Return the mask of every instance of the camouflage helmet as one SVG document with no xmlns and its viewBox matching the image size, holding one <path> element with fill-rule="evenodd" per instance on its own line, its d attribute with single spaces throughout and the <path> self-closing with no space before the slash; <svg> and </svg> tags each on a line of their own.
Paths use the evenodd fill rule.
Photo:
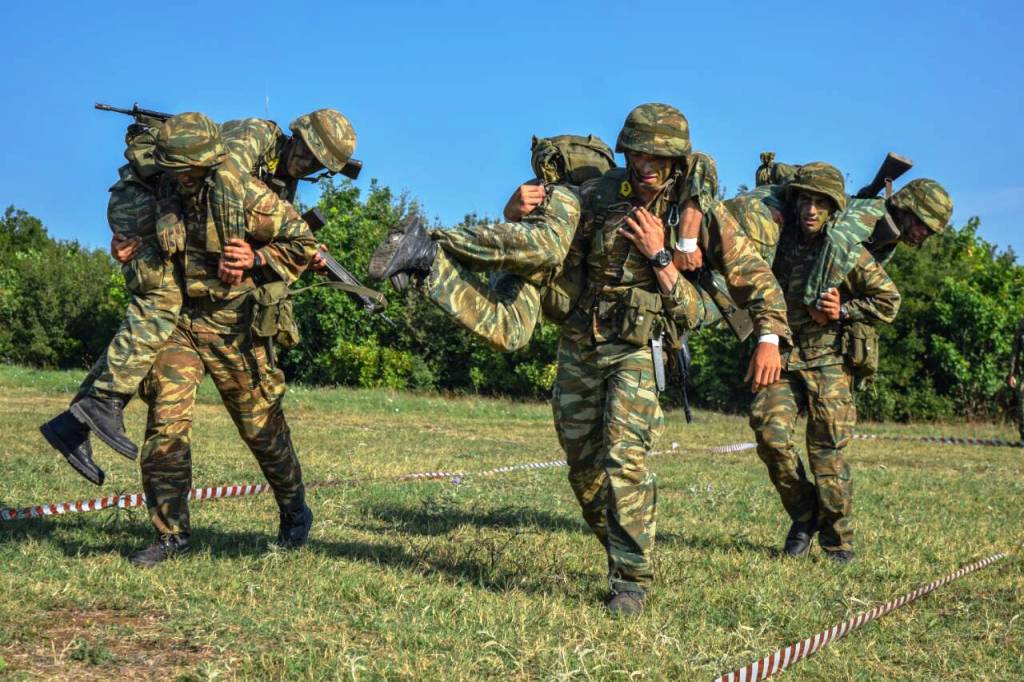
<svg viewBox="0 0 1024 682">
<path fill-rule="evenodd" d="M 218 126 L 209 117 L 197 112 L 187 112 L 173 116 L 164 123 L 157 134 L 154 155 L 154 161 L 159 168 L 172 172 L 198 167 L 211 167 L 219 164 L 227 157 Z"/>
<path fill-rule="evenodd" d="M 347 118 L 336 110 L 324 108 L 299 117 L 292 122 L 289 127 L 294 134 L 300 137 L 320 163 L 333 172 L 340 172 L 355 151 L 356 137 L 353 127 Z"/>
<path fill-rule="evenodd" d="M 679 110 L 669 105 L 656 103 L 638 105 L 628 115 L 618 136 L 615 151 L 621 153 L 628 151 L 638 152 L 660 157 L 684 157 L 692 150 L 687 119 Z"/>
<path fill-rule="evenodd" d="M 789 197 L 794 197 L 794 190 L 803 190 L 827 196 L 835 202 L 838 211 L 844 210 L 847 204 L 847 197 L 845 193 L 845 185 L 843 176 L 837 168 L 824 162 L 812 162 L 800 166 L 788 186 Z"/>
<path fill-rule="evenodd" d="M 937 182 L 930 179 L 920 178 L 909 182 L 891 197 L 890 202 L 893 207 L 911 212 L 930 230 L 934 233 L 942 232 L 951 219 L 953 207 L 951 198 L 946 190 Z"/>
</svg>

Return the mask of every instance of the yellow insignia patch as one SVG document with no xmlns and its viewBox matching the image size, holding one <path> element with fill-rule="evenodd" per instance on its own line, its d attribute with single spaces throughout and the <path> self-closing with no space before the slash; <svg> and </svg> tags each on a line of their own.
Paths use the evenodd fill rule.
<svg viewBox="0 0 1024 682">
<path fill-rule="evenodd" d="M 280 159 L 275 157 L 269 160 L 267 165 L 270 173 L 275 173 Z"/>
<path fill-rule="evenodd" d="M 630 197 L 633 191 L 631 184 L 628 180 L 624 180 L 620 186 L 620 195 L 623 197 Z"/>
</svg>

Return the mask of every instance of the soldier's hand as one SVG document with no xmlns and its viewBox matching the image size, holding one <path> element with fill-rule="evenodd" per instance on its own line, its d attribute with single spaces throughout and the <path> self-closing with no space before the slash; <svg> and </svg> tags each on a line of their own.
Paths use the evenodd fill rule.
<svg viewBox="0 0 1024 682">
<path fill-rule="evenodd" d="M 1007 377 L 1007 382 L 1010 388 L 1016 388 L 1017 384 L 1017 381 L 1015 376 L 1011 375 Z"/>
<path fill-rule="evenodd" d="M 254 253 L 250 244 L 243 239 L 235 237 L 226 241 L 221 258 L 221 262 L 229 268 L 244 271 L 253 267 L 254 257 Z"/>
<path fill-rule="evenodd" d="M 761 342 L 757 346 L 750 361 L 744 381 L 750 381 L 752 391 L 756 392 L 778 381 L 781 375 L 781 356 L 777 343 Z"/>
<path fill-rule="evenodd" d="M 840 294 L 838 289 L 834 287 L 829 289 L 820 295 L 816 304 L 818 310 L 825 314 L 828 320 L 836 321 L 840 319 L 841 303 Z"/>
<path fill-rule="evenodd" d="M 318 245 L 318 251 L 314 256 L 310 264 L 309 269 L 317 273 L 323 273 L 326 269 L 327 265 L 326 262 L 321 254 L 329 251 L 328 246 L 322 243 Z"/>
<path fill-rule="evenodd" d="M 233 286 L 241 283 L 244 277 L 246 271 L 228 266 L 222 257 L 219 263 L 218 272 L 218 276 L 221 281 L 229 286 Z"/>
<path fill-rule="evenodd" d="M 660 218 L 641 206 L 625 218 L 625 227 L 618 228 L 618 232 L 634 244 L 640 253 L 647 258 L 651 258 L 665 247 L 665 232 L 663 224 Z"/>
<path fill-rule="evenodd" d="M 808 307 L 808 312 L 814 322 L 820 326 L 826 326 L 829 322 L 828 316 L 823 312 L 814 307 Z"/>
<path fill-rule="evenodd" d="M 543 201 L 547 193 L 543 185 L 524 184 L 518 187 L 509 199 L 504 208 L 503 215 L 508 222 L 517 222 L 537 208 Z"/>
<path fill-rule="evenodd" d="M 143 240 L 137 236 L 126 236 L 114 234 L 111 241 L 110 252 L 112 256 L 118 263 L 125 264 L 134 258 L 140 247 Z"/>
<path fill-rule="evenodd" d="M 673 262 L 676 268 L 681 271 L 692 271 L 699 270 L 703 264 L 703 256 L 702 252 L 699 248 L 691 252 L 683 252 L 676 249 L 673 253 Z"/>
</svg>

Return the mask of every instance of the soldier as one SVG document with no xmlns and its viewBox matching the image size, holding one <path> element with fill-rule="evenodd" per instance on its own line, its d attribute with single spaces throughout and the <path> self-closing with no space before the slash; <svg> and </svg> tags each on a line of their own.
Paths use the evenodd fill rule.
<svg viewBox="0 0 1024 682">
<path fill-rule="evenodd" d="M 851 370 L 844 363 L 844 330 L 859 326 L 891 322 L 899 308 L 900 295 L 886 272 L 859 243 L 851 246 L 857 254 L 841 285 L 820 292 L 811 306 L 804 301 L 808 278 L 826 243 L 826 233 L 847 204 L 842 174 L 830 165 L 816 162 L 801 166 L 785 191 L 784 223 L 772 267 L 786 297 L 789 323 L 794 335 L 794 347 L 786 353 L 781 379 L 757 393 L 752 404 L 750 423 L 757 436 L 759 453 L 792 521 L 782 552 L 796 557 L 808 553 L 814 533 L 819 532 L 819 542 L 830 558 L 844 564 L 853 558 L 851 514 L 852 496 L 849 466 L 843 454 L 851 438 L 856 416 L 851 389 Z M 806 410 L 808 417 L 806 442 L 813 483 L 808 480 L 793 441 L 794 425 L 799 412 Z"/>
<path fill-rule="evenodd" d="M 585 519 L 605 549 L 608 560 L 610 593 L 605 605 L 612 614 L 634 615 L 640 612 L 653 577 L 651 555 L 655 534 L 656 480 L 647 467 L 646 455 L 663 429 L 663 417 L 658 399 L 662 339 L 671 347 L 678 334 L 677 322 L 691 324 L 694 289 L 679 273 L 668 248 L 679 239 L 680 207 L 697 198 L 701 190 L 687 185 L 697 156 L 692 153 L 687 120 L 676 108 L 662 104 L 644 104 L 630 112 L 619 135 L 615 151 L 626 153 L 627 169 L 614 169 L 581 186 L 581 220 L 566 268 L 582 263 L 586 283 L 564 324 L 552 401 L 556 430 L 570 466 L 569 479 Z M 782 295 L 766 263 L 727 225 L 716 249 L 731 290 L 752 313 L 760 340 L 748 373 L 756 387 L 774 382 L 780 367 L 778 339 L 788 337 Z"/>
<path fill-rule="evenodd" d="M 1019 322 L 1014 337 L 1013 349 L 1007 379 L 1007 385 L 1017 393 L 1016 415 L 1021 443 L 1024 444 L 1024 381 L 1019 380 L 1017 375 L 1022 367 L 1021 360 L 1021 353 L 1024 348 L 1024 317 Z"/>
<path fill-rule="evenodd" d="M 143 383 L 142 395 L 149 405 L 146 436 L 141 458 L 142 479 L 150 515 L 160 539 L 131 558 L 134 564 L 148 567 L 188 550 L 191 529 L 187 501 L 191 478 L 190 430 L 196 391 L 205 373 L 209 372 L 240 435 L 256 457 L 274 492 L 280 511 L 279 543 L 286 547 L 298 547 L 306 542 L 313 516 L 305 501 L 301 470 L 281 405 L 285 389 L 283 372 L 273 364 L 272 339 L 296 330 L 276 328 L 277 310 L 288 284 L 298 278 L 316 253 L 316 240 L 294 209 L 227 157 L 217 126 L 201 113 L 184 113 L 169 119 L 158 132 L 155 155 L 157 166 L 174 177 L 175 184 L 167 193 L 180 202 L 183 274 L 186 295 L 178 322 Z"/>
<path fill-rule="evenodd" d="M 129 125 L 125 155 L 129 162 L 119 170 L 120 180 L 112 187 L 107 217 L 113 234 L 111 253 L 122 264 L 127 288 L 132 294 L 123 324 L 83 382 L 71 408 L 40 427 L 45 438 L 88 480 L 100 486 L 106 476 L 93 460 L 89 434 L 92 430 L 111 448 L 130 459 L 137 458 L 138 449 L 123 430 L 123 407 L 132 397 L 176 323 L 182 300 L 180 276 L 170 255 L 176 249 L 173 229 L 157 230 L 155 193 L 160 171 L 152 158 L 160 122 L 148 120 L 146 125 Z M 293 201 L 298 180 L 326 167 L 330 173 L 347 171 L 355 146 L 355 133 L 347 118 L 333 109 L 321 109 L 295 119 L 290 126 L 293 136 L 286 136 L 274 122 L 256 118 L 228 121 L 220 127 L 226 151 L 238 166 L 268 181 L 271 188 L 286 201 Z M 310 268 L 321 270 L 324 265 L 318 254 Z"/>
</svg>

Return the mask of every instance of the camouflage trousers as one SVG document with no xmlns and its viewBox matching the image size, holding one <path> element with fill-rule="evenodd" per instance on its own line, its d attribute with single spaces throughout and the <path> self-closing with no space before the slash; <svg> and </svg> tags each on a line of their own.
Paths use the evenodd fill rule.
<svg viewBox="0 0 1024 682">
<path fill-rule="evenodd" d="M 564 189 L 555 189 L 544 213 L 520 222 L 495 223 L 434 231 L 432 235 L 439 246 L 431 273 L 423 281 L 421 287 L 426 297 L 457 322 L 499 351 L 516 351 L 528 343 L 540 318 L 540 288 L 551 272 L 561 265 L 573 237 L 578 217 L 578 207 L 566 198 Z M 477 273 L 496 273 L 485 281 Z"/>
<path fill-rule="evenodd" d="M 153 364 L 158 354 L 175 328 L 183 299 L 180 268 L 175 261 L 164 260 L 155 244 L 146 242 L 137 257 L 122 267 L 125 276 L 126 286 L 131 295 L 124 319 L 104 353 L 100 356 L 79 388 L 77 400 L 96 391 L 129 395 L 134 395 Z"/>
<path fill-rule="evenodd" d="M 444 249 L 438 249 L 431 274 L 423 282 L 423 290 L 427 298 L 458 323 L 485 341 L 496 350 L 510 352 L 522 348 L 528 343 L 541 316 L 540 305 L 540 288 L 518 276 L 505 273 L 494 275 L 485 280 L 453 258 Z"/>
<path fill-rule="evenodd" d="M 150 518 L 161 534 L 189 534 L 190 526 L 187 493 L 192 484 L 191 447 L 192 417 L 197 389 L 205 374 L 209 373 L 242 439 L 255 456 L 282 509 L 292 509 L 303 502 L 304 492 L 301 469 L 281 404 L 285 389 L 284 372 L 270 367 L 266 350 L 262 344 L 254 345 L 248 332 L 225 334 L 202 331 L 201 320 L 184 313 L 143 384 L 142 396 L 149 405 L 146 438 L 141 455 L 142 479 Z"/>
<path fill-rule="evenodd" d="M 785 509 L 793 521 L 817 520 L 820 545 L 827 551 L 850 550 L 854 531 L 851 522 L 852 500 L 851 471 L 843 454 L 853 435 L 856 418 L 849 373 L 841 363 L 822 367 L 784 371 L 779 381 L 759 392 L 752 402 L 750 424 L 756 433 L 758 455 L 767 466 L 770 478 L 780 496 Z M 806 440 L 807 456 L 814 482 L 809 481 L 793 438 L 798 413 L 805 410 L 807 414 Z"/>
<path fill-rule="evenodd" d="M 594 345 L 579 345 L 563 337 L 558 353 L 558 366 L 552 401 L 556 431 L 569 465 L 569 482 L 582 509 L 583 517 L 607 552 L 610 588 L 614 590 L 646 590 L 653 581 L 652 553 L 656 531 L 656 476 L 647 468 L 647 454 L 664 429 L 664 418 L 655 389 L 651 349 L 618 342 L 610 342 Z"/>
</svg>

